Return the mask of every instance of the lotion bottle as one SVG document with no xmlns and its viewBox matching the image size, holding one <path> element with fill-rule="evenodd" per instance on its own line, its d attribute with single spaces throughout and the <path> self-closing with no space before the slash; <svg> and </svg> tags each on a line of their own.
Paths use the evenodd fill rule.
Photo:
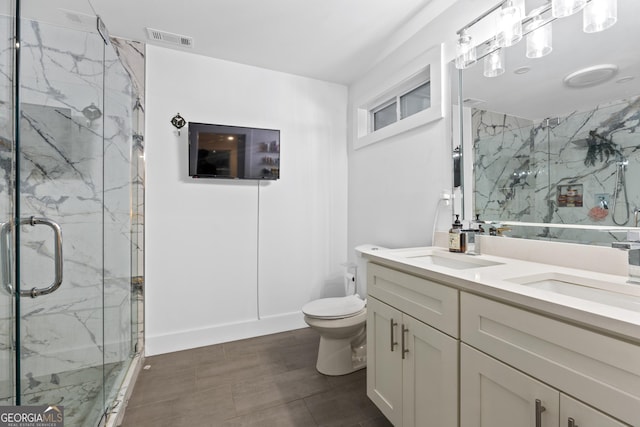
<svg viewBox="0 0 640 427">
<path fill-rule="evenodd" d="M 462 233 L 462 224 L 459 219 L 459 215 L 456 213 L 456 219 L 452 225 L 451 229 L 449 231 L 449 252 L 464 253 L 466 250 L 466 237 L 465 233 Z"/>
</svg>

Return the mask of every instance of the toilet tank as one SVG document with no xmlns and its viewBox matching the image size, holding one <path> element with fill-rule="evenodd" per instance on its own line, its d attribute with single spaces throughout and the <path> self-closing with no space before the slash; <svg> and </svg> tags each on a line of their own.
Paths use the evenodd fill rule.
<svg viewBox="0 0 640 427">
<path fill-rule="evenodd" d="M 356 280 L 357 292 L 363 300 L 367 298 L 367 266 L 368 260 L 362 254 L 387 249 L 378 245 L 368 244 L 364 244 L 355 247 L 356 255 Z"/>
</svg>

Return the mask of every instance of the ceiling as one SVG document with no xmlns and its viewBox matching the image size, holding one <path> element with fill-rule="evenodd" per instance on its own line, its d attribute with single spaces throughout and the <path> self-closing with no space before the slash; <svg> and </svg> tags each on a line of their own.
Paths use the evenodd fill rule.
<svg viewBox="0 0 640 427">
<path fill-rule="evenodd" d="M 435 10 L 446 6 L 447 0 L 186 0 L 179 2 L 159 0 L 30 0 L 22 3 L 22 15 L 28 18 L 95 31 L 95 14 L 100 15 L 112 35 L 240 63 L 343 84 L 350 84 L 365 73 L 395 47 L 412 36 L 435 17 Z M 640 60 L 637 43 L 640 38 L 640 29 L 635 18 L 640 15 L 640 0 L 618 0 L 618 23 L 612 28 L 601 33 L 585 34 L 581 31 L 581 13 L 553 22 L 553 52 L 545 58 L 529 60 L 524 55 L 525 41 L 506 49 L 507 73 L 494 79 L 482 76 L 482 62 L 464 72 L 465 92 L 462 97 L 483 103 L 480 108 L 535 119 L 564 115 L 572 111 L 583 111 L 583 106 L 640 93 Z M 615 64 L 620 68 L 616 78 L 597 86 L 578 89 L 568 88 L 561 83 L 563 77 L 580 69 L 600 64 Z M 146 27 L 191 37 L 194 47 L 188 48 L 165 44 L 147 39 Z M 493 3 L 489 0 L 468 0 L 460 8 Z M 548 0 L 526 0 L 527 13 Z M 495 32 L 495 20 L 485 19 L 488 32 Z M 514 69 L 530 67 L 527 74 L 513 74 Z M 481 33 L 483 29 L 480 23 L 470 29 Z"/>
<path fill-rule="evenodd" d="M 179 2 L 168 0 L 89 0 L 96 14 L 101 16 L 111 35 L 168 47 L 216 58 L 348 85 L 369 69 L 379 58 L 381 46 L 429 4 L 432 0 L 215 0 L 183 0 Z M 193 48 L 175 47 L 162 42 L 151 41 L 147 38 L 146 27 L 193 38 Z"/>
</svg>

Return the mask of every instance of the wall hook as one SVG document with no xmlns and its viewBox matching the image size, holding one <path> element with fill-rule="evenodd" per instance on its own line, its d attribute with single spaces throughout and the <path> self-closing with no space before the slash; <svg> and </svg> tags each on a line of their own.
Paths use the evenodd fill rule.
<svg viewBox="0 0 640 427">
<path fill-rule="evenodd" d="M 171 124 L 177 129 L 177 134 L 180 135 L 180 129 L 186 125 L 186 120 L 179 114 L 181 113 L 177 113 L 171 120 Z"/>
</svg>

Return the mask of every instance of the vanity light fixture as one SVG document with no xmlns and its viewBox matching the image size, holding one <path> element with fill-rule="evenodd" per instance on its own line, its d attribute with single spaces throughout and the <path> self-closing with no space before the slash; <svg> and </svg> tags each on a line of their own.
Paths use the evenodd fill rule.
<svg viewBox="0 0 640 427">
<path fill-rule="evenodd" d="M 475 63 L 477 60 L 476 46 L 473 43 L 472 37 L 466 32 L 466 28 L 460 31 L 456 46 L 456 54 L 455 65 L 457 69 L 464 69 Z"/>
<path fill-rule="evenodd" d="M 522 20 L 523 12 L 515 4 L 513 0 L 507 0 L 503 5 L 499 13 L 498 24 L 499 31 L 497 35 L 497 42 L 500 47 L 506 47 L 514 45 L 522 39 Z"/>
<path fill-rule="evenodd" d="M 583 16 L 583 29 L 585 33 L 592 33 L 605 30 L 614 25 L 617 21 L 617 0 L 591 0 L 584 9 Z"/>
<path fill-rule="evenodd" d="M 526 39 L 526 56 L 529 58 L 541 58 L 552 52 L 552 22 L 546 23 L 539 14 L 532 17 L 532 20 L 527 24 L 526 29 L 528 33 Z"/>
<path fill-rule="evenodd" d="M 484 58 L 484 77 L 496 77 L 503 74 L 505 71 L 505 56 L 504 49 L 494 46 L 495 49 Z"/>
<path fill-rule="evenodd" d="M 485 65 L 484 72 L 485 76 L 496 77 L 504 72 L 504 52 L 497 49 L 511 46 L 519 41 L 525 34 L 527 41 L 526 57 L 531 58 L 541 58 L 552 52 L 552 29 L 551 24 L 555 19 L 568 16 L 584 9 L 583 20 L 583 30 L 588 33 L 602 31 L 614 25 L 617 20 L 617 0 L 547 0 L 547 3 L 530 12 L 529 16 L 524 16 L 525 5 L 523 0 L 503 0 L 469 23 L 457 32 L 458 36 L 455 64 L 457 69 L 464 69 L 474 64 L 480 58 L 485 58 Z M 495 17 L 498 12 L 498 33 L 488 41 L 475 45 L 467 30 L 491 15 Z M 550 10 L 551 16 L 544 17 Z"/>
<path fill-rule="evenodd" d="M 588 0 L 552 0 L 552 16 L 555 18 L 559 18 L 566 17 L 578 12 L 584 8 Z"/>
</svg>

